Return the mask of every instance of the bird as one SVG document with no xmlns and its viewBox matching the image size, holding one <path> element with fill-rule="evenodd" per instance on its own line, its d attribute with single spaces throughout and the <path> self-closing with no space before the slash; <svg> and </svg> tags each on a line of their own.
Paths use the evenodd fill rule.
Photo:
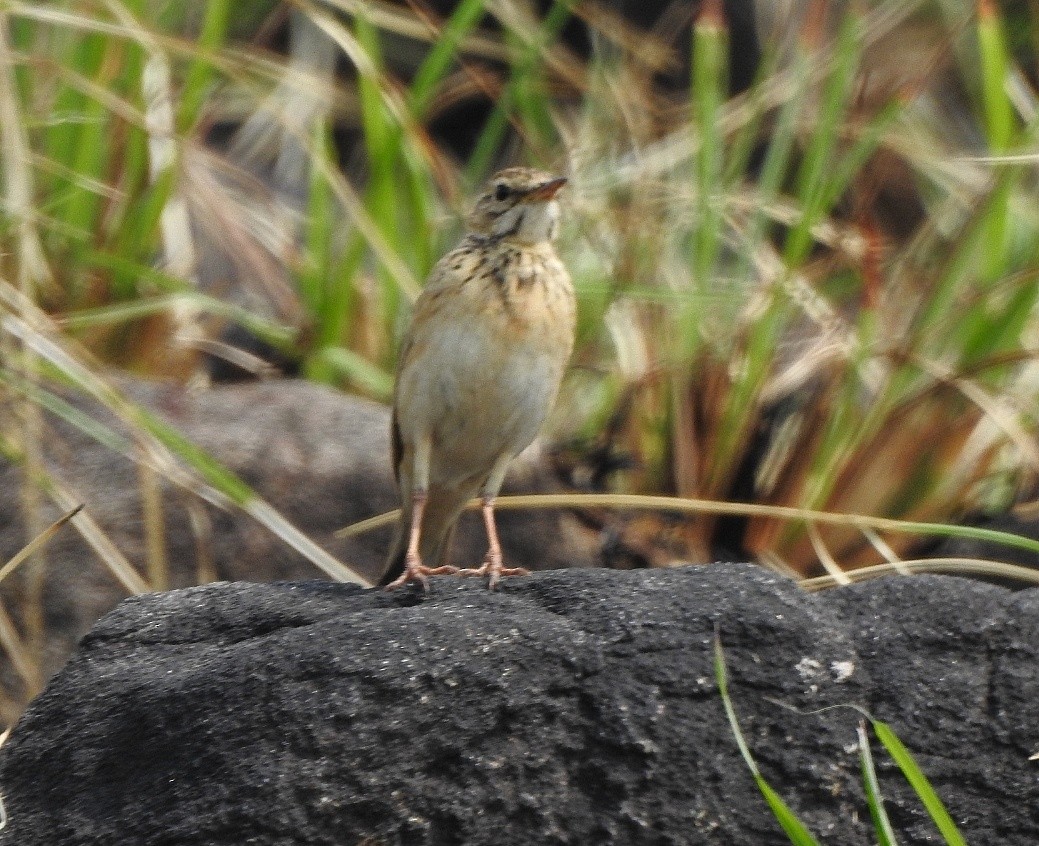
<svg viewBox="0 0 1039 846">
<path fill-rule="evenodd" d="M 380 585 L 391 590 L 417 581 L 428 592 L 428 576 L 451 573 L 484 577 L 493 591 L 502 577 L 528 574 L 526 569 L 505 567 L 493 507 L 510 461 L 532 442 L 554 404 L 574 344 L 576 305 L 573 283 L 553 244 L 559 230 L 560 208 L 557 195 L 568 179 L 532 168 L 511 167 L 493 175 L 466 217 L 467 231 L 460 243 L 436 264 L 414 306 L 411 322 L 403 337 L 396 372 L 391 430 L 393 466 L 401 501 L 401 516 Z M 447 562 L 454 528 L 468 501 L 479 495 L 489 547 L 480 567 L 460 569 Z"/>
</svg>

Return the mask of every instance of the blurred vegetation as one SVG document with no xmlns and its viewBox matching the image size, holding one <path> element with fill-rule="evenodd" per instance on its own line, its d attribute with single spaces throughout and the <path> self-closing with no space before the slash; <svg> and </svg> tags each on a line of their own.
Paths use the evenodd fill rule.
<svg viewBox="0 0 1039 846">
<path fill-rule="evenodd" d="M 559 471 L 578 489 L 736 501 L 920 521 L 953 521 L 969 513 L 1003 511 L 1032 497 L 1037 477 L 1039 203 L 1036 194 L 1037 81 L 1035 4 L 930 0 L 792 3 L 790 15 L 759 21 L 762 55 L 749 89 L 731 92 L 729 23 L 718 1 L 690 6 L 690 17 L 640 31 L 598 3 L 460 0 L 446 18 L 423 6 L 349 0 L 184 4 L 139 0 L 0 2 L 0 451 L 24 467 L 26 542 L 45 530 L 42 503 L 75 506 L 43 459 L 39 422 L 45 408 L 142 461 L 142 500 L 158 475 L 213 501 L 245 509 L 335 577 L 349 577 L 244 484 L 169 427 L 125 400 L 108 376 L 114 369 L 193 383 L 230 324 L 244 327 L 312 379 L 383 401 L 391 394 L 396 337 L 426 273 L 458 236 L 466 196 L 499 165 L 525 162 L 565 172 L 571 180 L 560 247 L 579 291 L 579 344 L 548 434 L 557 445 Z M 724 549 L 803 576 L 896 560 L 913 550 L 911 536 L 758 514 L 701 514 L 676 520 L 649 511 L 619 523 L 622 544 L 643 563 L 710 559 Z M 0 636 L 28 664 L 42 625 L 36 574 Z M 128 425 L 135 443 L 79 418 L 57 397 L 60 388 L 94 396 Z M 152 547 L 152 561 L 118 577 L 129 591 L 160 584 L 163 553 Z M 122 565 L 88 522 L 90 505 L 72 520 L 116 574 Z"/>
</svg>

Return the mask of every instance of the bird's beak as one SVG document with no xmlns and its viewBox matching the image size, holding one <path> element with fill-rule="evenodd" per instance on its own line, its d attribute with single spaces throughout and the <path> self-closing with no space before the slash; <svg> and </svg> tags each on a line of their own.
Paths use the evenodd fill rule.
<svg viewBox="0 0 1039 846">
<path fill-rule="evenodd" d="M 543 183 L 529 190 L 523 198 L 524 202 L 540 202 L 547 201 L 553 198 L 557 193 L 568 181 L 566 177 L 559 177 Z"/>
</svg>

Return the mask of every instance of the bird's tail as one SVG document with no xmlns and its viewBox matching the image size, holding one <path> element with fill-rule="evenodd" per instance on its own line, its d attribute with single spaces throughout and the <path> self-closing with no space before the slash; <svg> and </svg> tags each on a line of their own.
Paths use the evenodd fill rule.
<svg viewBox="0 0 1039 846">
<path fill-rule="evenodd" d="M 428 493 L 421 529 L 420 552 L 423 563 L 429 566 L 438 566 L 449 563 L 453 533 L 458 520 L 472 494 L 469 490 L 432 487 Z M 401 517 L 398 523 L 384 573 L 378 584 L 384 586 L 392 582 L 404 572 L 412 513 L 412 504 L 409 500 L 403 503 Z"/>
</svg>

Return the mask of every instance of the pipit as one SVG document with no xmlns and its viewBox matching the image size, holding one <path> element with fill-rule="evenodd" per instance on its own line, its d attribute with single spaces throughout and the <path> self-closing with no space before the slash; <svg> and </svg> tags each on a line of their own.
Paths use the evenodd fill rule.
<svg viewBox="0 0 1039 846">
<path fill-rule="evenodd" d="M 428 590 L 428 576 L 445 573 L 486 576 L 492 590 L 502 576 L 526 574 L 526 569 L 504 567 L 493 507 L 510 461 L 532 442 L 554 402 L 574 342 L 575 302 L 570 277 L 551 244 L 558 231 L 560 211 L 555 197 L 567 179 L 526 168 L 511 168 L 495 174 L 467 218 L 468 232 L 459 245 L 437 262 L 417 303 L 401 348 L 395 388 L 392 427 L 393 462 L 403 511 L 382 583 L 390 590 L 416 580 Z M 447 563 L 452 532 L 467 501 L 479 493 L 489 546 L 481 567 L 461 570 Z"/>
</svg>

